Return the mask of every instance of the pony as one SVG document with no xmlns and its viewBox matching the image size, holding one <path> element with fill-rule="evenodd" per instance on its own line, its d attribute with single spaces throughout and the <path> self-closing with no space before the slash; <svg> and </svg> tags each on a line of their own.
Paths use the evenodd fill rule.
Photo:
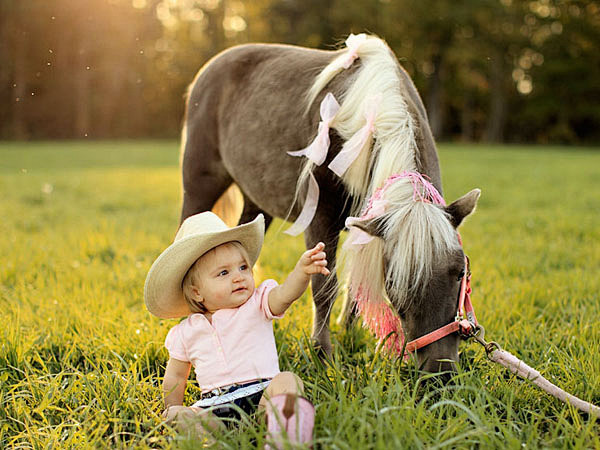
<svg viewBox="0 0 600 450">
<path fill-rule="evenodd" d="M 229 48 L 206 62 L 189 87 L 182 137 L 182 168 L 183 200 L 181 219 L 213 208 L 233 184 L 238 186 L 244 203 L 239 223 L 250 221 L 259 213 L 264 214 L 267 228 L 274 217 L 295 220 L 294 233 L 303 232 L 307 249 L 323 240 L 331 267 L 335 267 L 340 234 L 347 224 L 356 235 L 339 250 L 345 256 L 350 300 L 362 300 L 361 312 L 383 309 L 398 319 L 406 339 L 414 339 L 452 321 L 457 313 L 457 297 L 464 268 L 464 255 L 456 229 L 475 208 L 480 192 L 477 188 L 445 207 L 443 201 L 432 201 L 428 192 L 441 196 L 442 184 L 437 153 L 424 105 L 411 79 L 384 40 L 372 35 L 349 36 L 346 49 L 323 50 L 278 44 L 247 44 Z M 332 353 L 329 324 L 332 306 L 337 296 L 339 282 L 334 270 L 329 277 L 315 276 L 311 279 L 314 307 L 312 339 L 327 355 Z M 417 351 L 418 367 L 429 372 L 452 370 L 458 358 L 459 335 L 454 333 Z M 336 173 L 330 167 L 338 155 L 346 154 L 354 141 L 354 158 Z M 306 148 L 312 140 L 330 143 L 318 160 Z M 327 106 L 335 105 L 335 114 L 325 119 Z M 377 215 L 372 207 L 373 196 L 378 196 Z M 427 180 L 428 188 L 416 178 Z"/>
</svg>

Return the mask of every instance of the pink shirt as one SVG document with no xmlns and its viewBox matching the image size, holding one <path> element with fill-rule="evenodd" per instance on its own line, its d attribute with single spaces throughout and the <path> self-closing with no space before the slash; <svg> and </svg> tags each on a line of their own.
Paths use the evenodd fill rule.
<svg viewBox="0 0 600 450">
<path fill-rule="evenodd" d="M 273 280 L 266 280 L 256 288 L 249 300 L 238 308 L 217 310 L 212 316 L 212 325 L 203 314 L 192 314 L 171 329 L 167 335 L 165 345 L 171 357 L 178 360 L 192 363 L 198 383 L 203 392 L 236 383 L 242 383 L 264 378 L 272 378 L 280 372 L 271 319 L 283 317 L 273 315 L 268 305 L 268 293 L 278 284 Z"/>
</svg>

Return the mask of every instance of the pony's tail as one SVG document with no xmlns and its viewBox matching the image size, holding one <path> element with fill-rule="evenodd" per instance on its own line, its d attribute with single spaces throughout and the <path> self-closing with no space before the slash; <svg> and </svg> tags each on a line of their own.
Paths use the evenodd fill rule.
<svg viewBox="0 0 600 450">
<path fill-rule="evenodd" d="M 244 204 L 243 196 L 237 184 L 233 183 L 229 187 L 219 198 L 212 208 L 212 212 L 216 214 L 225 222 L 228 227 L 236 227 L 241 216 Z"/>
</svg>

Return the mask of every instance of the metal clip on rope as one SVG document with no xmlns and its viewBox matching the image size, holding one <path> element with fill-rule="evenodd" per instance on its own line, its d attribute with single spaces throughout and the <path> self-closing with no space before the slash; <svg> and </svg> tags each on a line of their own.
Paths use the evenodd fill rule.
<svg viewBox="0 0 600 450">
<path fill-rule="evenodd" d="M 493 341 L 488 342 L 484 340 L 485 333 L 485 329 L 482 325 L 478 324 L 473 332 L 470 337 L 483 346 L 485 350 L 488 357 L 489 358 L 491 354 L 494 350 L 502 350 L 501 346 L 497 342 Z"/>
</svg>

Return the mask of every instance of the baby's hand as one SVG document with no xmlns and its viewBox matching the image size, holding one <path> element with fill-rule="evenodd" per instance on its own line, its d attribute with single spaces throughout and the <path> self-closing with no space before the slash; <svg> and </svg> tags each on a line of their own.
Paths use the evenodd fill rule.
<svg viewBox="0 0 600 450">
<path fill-rule="evenodd" d="M 330 275 L 330 271 L 327 267 L 326 253 L 323 250 L 325 246 L 321 241 L 313 248 L 303 253 L 292 271 L 281 285 L 276 287 L 270 291 L 268 299 L 270 309 L 273 315 L 279 315 L 286 311 L 291 304 L 301 297 L 306 290 L 309 284 L 311 275 L 315 274 Z"/>
<path fill-rule="evenodd" d="M 301 257 L 298 263 L 298 267 L 306 274 L 308 275 L 317 274 L 327 275 L 331 274 L 327 266 L 326 254 L 323 250 L 325 246 L 321 241 L 315 247 L 305 252 Z"/>
</svg>

